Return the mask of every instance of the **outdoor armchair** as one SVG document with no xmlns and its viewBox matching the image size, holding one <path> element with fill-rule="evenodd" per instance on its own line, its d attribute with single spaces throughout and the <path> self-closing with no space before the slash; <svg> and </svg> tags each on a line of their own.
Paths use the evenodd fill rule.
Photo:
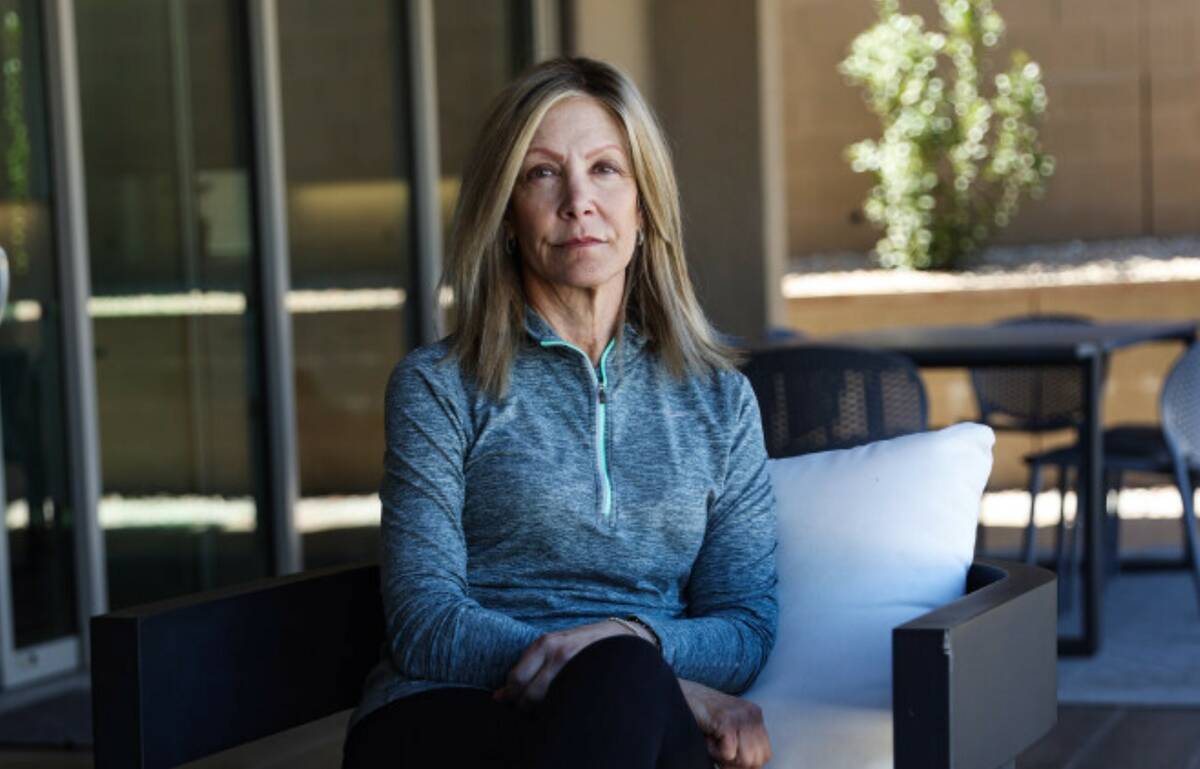
<svg viewBox="0 0 1200 769">
<path fill-rule="evenodd" d="M 99 769 L 155 769 L 184 763 L 352 708 L 358 702 L 365 673 L 379 660 L 384 634 L 377 564 L 361 564 L 257 581 L 245 585 L 142 606 L 95 617 L 91 624 L 95 766 Z M 896 769 L 994 769 L 1005 766 L 1048 727 L 1045 701 L 1031 703 L 1026 695 L 1054 680 L 1053 640 L 1046 645 L 1040 617 L 1053 616 L 1053 577 L 1042 569 L 1016 564 L 979 560 L 970 570 L 966 596 L 897 628 L 894 655 Z"/>
<path fill-rule="evenodd" d="M 1008 766 L 1054 724 L 1056 716 L 1056 592 L 1052 573 L 1029 565 L 971 559 L 979 497 L 991 466 L 992 431 L 979 425 L 961 425 L 925 434 L 925 396 L 911 363 L 892 355 L 805 349 L 829 362 L 866 362 L 866 375 L 835 366 L 759 367 L 753 358 L 747 372 L 761 399 L 762 392 L 813 393 L 780 382 L 820 370 L 834 397 L 814 398 L 829 416 L 861 414 L 858 431 L 826 431 L 795 407 L 781 422 L 835 439 L 846 450 L 799 452 L 785 439 L 769 464 L 780 512 L 780 634 L 768 666 L 746 696 L 763 705 L 769 724 L 815 702 L 809 689 L 796 698 L 794 680 L 812 675 L 802 643 L 784 644 L 799 635 L 830 643 L 861 640 L 849 625 L 836 625 L 835 614 L 872 613 L 871 649 L 848 660 L 848 680 L 869 667 L 873 686 L 859 708 L 855 681 L 840 688 L 836 673 L 815 698 L 830 729 L 818 729 L 801 766 L 876 769 L 856 762 L 869 742 L 873 759 L 899 769 L 997 769 Z M 267 581 L 112 613 L 91 621 L 96 767 L 169 767 L 351 708 L 358 702 L 366 673 L 386 653 L 378 566 L 360 564 Z M 924 580 L 948 561 L 934 593 L 945 601 L 907 600 L 890 588 Z M 894 402 L 917 408 L 880 418 L 877 383 L 901 396 Z M 794 759 L 777 750 L 773 767 L 795 767 Z M 954 518 L 946 536 L 932 528 L 939 518 Z M 802 611 L 807 599 L 826 602 L 810 616 Z M 945 471 L 925 484 L 920 477 L 932 467 Z M 772 420 L 777 410 L 766 401 L 763 420 Z M 841 392 L 842 387 L 859 388 L 857 401 Z M 878 558 L 866 555 L 873 547 L 889 555 Z M 788 472 L 800 485 L 789 491 Z M 946 462 L 963 464 L 958 474 Z"/>
</svg>

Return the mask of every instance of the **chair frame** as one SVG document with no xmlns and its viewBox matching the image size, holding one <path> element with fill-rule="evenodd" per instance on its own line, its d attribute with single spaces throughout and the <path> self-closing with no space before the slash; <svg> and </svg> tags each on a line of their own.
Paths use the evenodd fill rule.
<svg viewBox="0 0 1200 769">
<path fill-rule="evenodd" d="M 741 368 L 755 392 L 759 404 L 768 455 L 772 458 L 848 448 L 928 429 L 928 397 L 918 369 L 907 357 L 893 353 L 856 347 L 801 341 L 752 349 Z M 784 397 L 782 406 L 775 390 L 779 385 L 778 377 L 794 377 L 798 382 L 811 375 L 814 364 L 821 375 L 856 373 L 865 374 L 863 382 L 864 418 L 863 431 L 841 440 L 833 435 L 834 427 L 848 427 L 838 404 L 833 412 L 814 410 L 811 403 L 799 404 L 800 426 L 808 433 L 815 431 L 823 435 L 823 441 L 797 449 L 796 414 L 790 413 L 795 401 L 792 397 Z M 903 392 L 915 400 L 913 411 L 901 413 L 887 411 L 887 404 L 895 406 L 896 401 L 884 397 L 887 390 L 894 394 Z M 786 420 L 788 429 L 788 443 L 780 446 L 776 419 Z M 880 376 L 880 372 L 898 377 L 897 381 L 887 385 Z M 889 423 L 889 417 L 906 416 L 899 427 Z"/>
<path fill-rule="evenodd" d="M 360 564 L 268 579 L 96 616 L 91 620 L 91 639 L 96 769 L 153 769 L 174 766 L 289 729 L 356 706 L 365 676 L 385 648 L 378 564 Z M 1051 572 L 1021 564 L 979 559 L 970 569 L 965 596 L 893 630 L 895 769 L 991 769 L 1013 766 L 1017 755 L 1049 730 L 1056 721 L 1056 590 Z"/>
</svg>

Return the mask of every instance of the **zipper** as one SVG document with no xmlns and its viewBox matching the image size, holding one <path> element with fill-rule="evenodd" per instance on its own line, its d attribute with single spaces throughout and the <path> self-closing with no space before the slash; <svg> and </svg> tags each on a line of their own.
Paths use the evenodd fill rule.
<svg viewBox="0 0 1200 769">
<path fill-rule="evenodd" d="M 582 356 L 595 389 L 597 406 L 596 437 L 595 443 L 597 471 L 602 491 L 600 503 L 600 515 L 605 520 L 611 520 L 613 501 L 612 483 L 608 467 L 606 447 L 607 389 L 607 359 L 615 343 L 615 338 L 608 343 L 601 355 L 598 376 L 587 354 L 579 348 L 567 342 L 558 340 L 540 341 L 541 347 L 564 347 L 573 350 Z"/>
</svg>

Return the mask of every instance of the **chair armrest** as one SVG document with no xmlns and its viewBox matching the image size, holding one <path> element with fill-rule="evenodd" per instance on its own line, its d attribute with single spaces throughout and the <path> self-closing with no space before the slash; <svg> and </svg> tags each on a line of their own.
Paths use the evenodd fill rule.
<svg viewBox="0 0 1200 769">
<path fill-rule="evenodd" d="M 1054 726 L 1057 718 L 1057 647 L 1056 578 L 1050 571 L 1018 563 L 977 559 L 969 571 L 966 596 L 893 629 L 893 704 L 895 769 L 993 769 L 1007 765 Z"/>
<path fill-rule="evenodd" d="M 359 564 L 276 578 L 155 603 L 95 617 L 91 620 L 91 652 L 96 768 L 165 767 L 180 764 L 353 707 L 358 702 L 366 673 L 380 658 L 384 634 L 377 564 Z"/>
</svg>

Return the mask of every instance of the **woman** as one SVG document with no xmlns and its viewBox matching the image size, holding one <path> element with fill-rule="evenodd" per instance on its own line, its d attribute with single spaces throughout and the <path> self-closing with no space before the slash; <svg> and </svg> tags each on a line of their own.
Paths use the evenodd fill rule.
<svg viewBox="0 0 1200 769">
<path fill-rule="evenodd" d="M 775 635 L 774 510 L 756 401 L 697 305 L 684 262 L 677 190 L 663 135 L 631 81 L 606 64 L 584 59 L 559 59 L 533 68 L 499 96 L 464 174 L 449 272 L 458 303 L 457 331 L 441 343 L 414 351 L 397 367 L 387 387 L 381 566 L 387 647 L 350 722 L 344 766 L 685 767 L 759 767 L 771 756 L 759 709 L 727 693 L 747 689 L 765 662 Z"/>
</svg>

